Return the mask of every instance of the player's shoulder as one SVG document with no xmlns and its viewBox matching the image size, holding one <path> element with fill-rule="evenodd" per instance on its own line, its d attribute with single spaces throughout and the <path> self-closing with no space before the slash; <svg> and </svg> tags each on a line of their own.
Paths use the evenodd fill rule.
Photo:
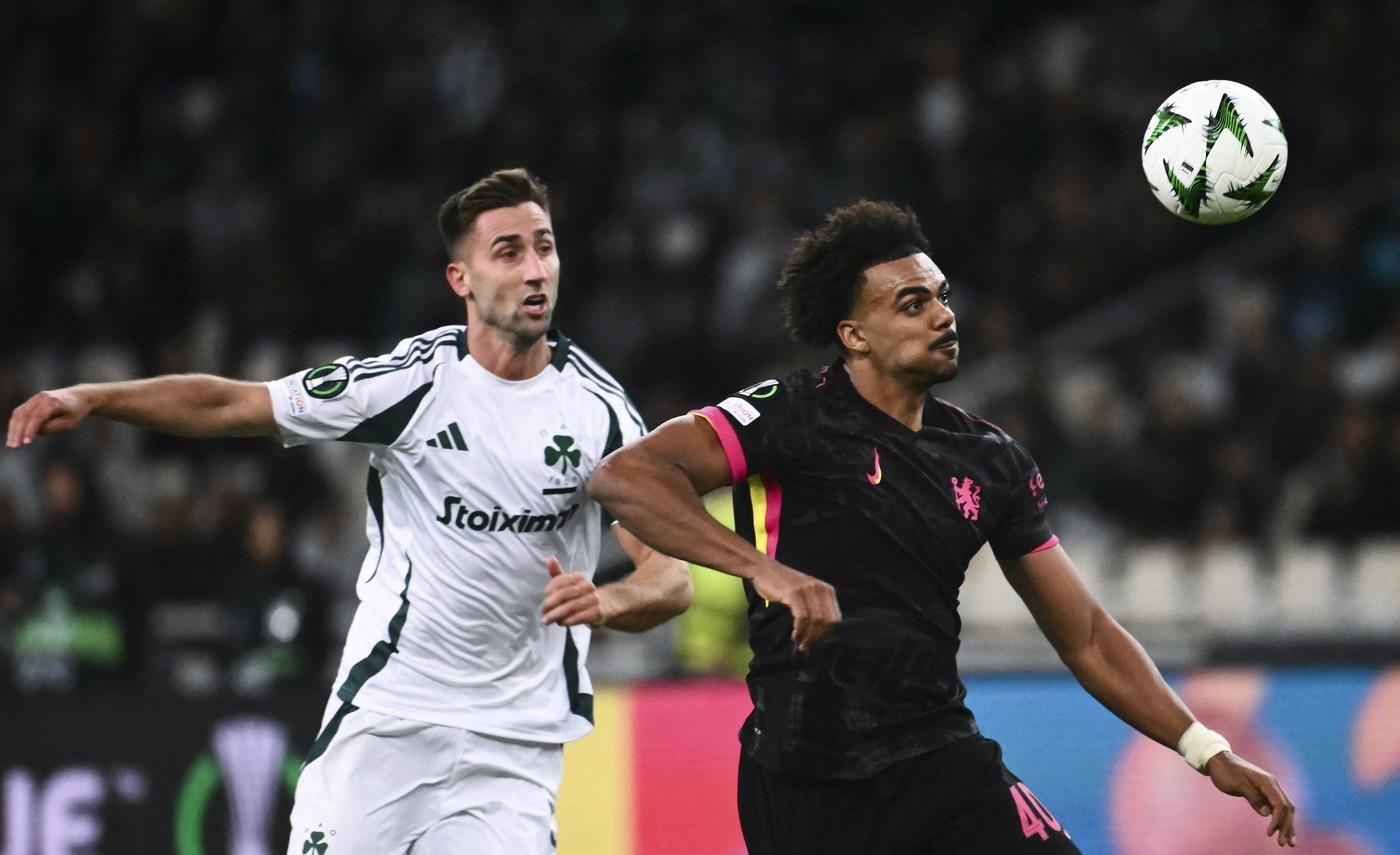
<svg viewBox="0 0 1400 855">
<path fill-rule="evenodd" d="M 641 417 L 622 383 L 574 340 L 558 330 L 550 330 L 549 341 L 552 352 L 550 367 L 559 373 L 562 382 L 584 393 L 584 397 L 599 399 L 617 419 L 634 423 L 640 429 L 644 429 Z"/>
<path fill-rule="evenodd" d="M 816 392 L 821 384 L 820 375 L 808 369 L 802 369 L 780 377 L 771 377 L 749 385 L 729 395 L 715 405 L 740 426 L 781 424 L 784 430 L 791 432 L 795 426 L 815 426 L 815 411 L 818 405 Z"/>
<path fill-rule="evenodd" d="M 426 358 L 434 360 L 451 359 L 461 360 L 466 355 L 466 325 L 456 324 L 442 326 L 407 337 L 398 342 L 389 356 L 422 354 Z"/>
<path fill-rule="evenodd" d="M 621 382 L 609 371 L 574 340 L 561 332 L 553 329 L 548 336 L 552 351 L 551 365 L 568 382 L 580 385 L 594 392 L 626 398 L 626 392 Z"/>
<path fill-rule="evenodd" d="M 953 444 L 974 455 L 981 463 L 995 482 L 1019 483 L 1029 472 L 1038 470 L 1037 464 L 1029 451 L 1014 437 L 999 425 L 949 402 L 930 396 L 930 404 L 925 411 L 925 425 L 943 430 Z"/>
<path fill-rule="evenodd" d="M 390 352 L 370 358 L 352 360 L 352 368 L 357 369 L 362 373 L 371 372 L 379 373 L 396 371 L 419 365 L 435 364 L 445 361 L 459 361 L 466 353 L 465 325 L 446 325 L 401 339 Z"/>
<path fill-rule="evenodd" d="M 925 426 L 946 431 L 944 439 L 955 448 L 959 448 L 980 467 L 991 483 L 999 484 L 1011 489 L 1018 489 L 1025 484 L 1027 477 L 1039 476 L 1039 467 L 1032 453 L 1004 428 L 982 417 L 946 401 L 929 396 L 930 404 L 925 411 Z"/>
<path fill-rule="evenodd" d="M 350 355 L 298 372 L 301 384 L 312 397 L 321 400 L 343 397 L 351 399 L 367 394 L 381 395 L 404 393 L 430 382 L 440 362 L 460 358 L 465 352 L 464 326 L 449 326 L 435 329 L 402 339 L 389 352 L 367 357 Z"/>
<path fill-rule="evenodd" d="M 826 384 L 826 373 L 831 366 L 827 366 L 819 369 L 805 368 L 799 369 L 778 377 L 772 377 L 752 384 L 738 391 L 734 395 L 755 401 L 768 400 L 785 400 L 789 402 L 811 399 Z"/>
<path fill-rule="evenodd" d="M 1010 434 L 998 425 L 983 417 L 945 400 L 930 395 L 925 414 L 925 424 L 955 433 L 979 436 L 1001 443 L 1014 445 L 1016 441 Z"/>
</svg>

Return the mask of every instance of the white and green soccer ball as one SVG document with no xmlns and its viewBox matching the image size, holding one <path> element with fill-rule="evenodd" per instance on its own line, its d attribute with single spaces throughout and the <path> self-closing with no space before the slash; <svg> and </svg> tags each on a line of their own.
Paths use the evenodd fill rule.
<svg viewBox="0 0 1400 855">
<path fill-rule="evenodd" d="M 1142 165 L 1153 194 L 1168 210 L 1182 218 L 1204 224 L 1224 224 L 1239 221 L 1258 211 L 1276 192 L 1286 169 L 1288 148 L 1281 121 L 1273 108 L 1256 91 L 1240 83 L 1226 80 L 1207 80 L 1189 84 L 1168 97 L 1155 112 L 1145 131 L 1142 147 Z"/>
</svg>

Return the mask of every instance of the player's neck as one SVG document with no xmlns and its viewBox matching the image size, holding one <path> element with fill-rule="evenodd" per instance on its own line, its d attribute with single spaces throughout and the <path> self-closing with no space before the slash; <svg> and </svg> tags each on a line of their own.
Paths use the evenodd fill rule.
<svg viewBox="0 0 1400 855">
<path fill-rule="evenodd" d="M 503 379 L 516 381 L 529 379 L 539 374 L 549 365 L 552 355 L 547 339 L 543 336 L 527 344 L 504 336 L 481 323 L 467 325 L 467 346 L 472 358 L 489 372 Z"/>
<path fill-rule="evenodd" d="M 868 402 L 911 430 L 918 431 L 923 427 L 923 414 L 927 388 L 921 384 L 911 384 L 905 379 L 878 371 L 866 361 L 847 360 L 844 364 L 856 392 Z"/>
</svg>

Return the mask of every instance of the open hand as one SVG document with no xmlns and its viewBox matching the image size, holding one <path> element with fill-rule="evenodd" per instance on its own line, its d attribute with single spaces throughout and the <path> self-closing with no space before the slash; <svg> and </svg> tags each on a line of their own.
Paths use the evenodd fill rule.
<svg viewBox="0 0 1400 855">
<path fill-rule="evenodd" d="M 1206 770 L 1215 785 L 1221 792 L 1246 799 L 1259 815 L 1271 818 L 1265 834 L 1277 837 L 1279 846 L 1296 846 L 1295 823 L 1295 806 L 1274 775 L 1231 753 L 1226 751 L 1215 755 L 1208 761 Z"/>
<path fill-rule="evenodd" d="M 17 448 L 31 443 L 36 436 L 63 432 L 72 429 L 86 417 L 91 409 L 90 405 L 85 404 L 80 396 L 70 389 L 61 389 L 53 391 L 42 391 L 35 394 L 13 411 L 9 422 L 6 444 L 8 448 Z"/>
</svg>

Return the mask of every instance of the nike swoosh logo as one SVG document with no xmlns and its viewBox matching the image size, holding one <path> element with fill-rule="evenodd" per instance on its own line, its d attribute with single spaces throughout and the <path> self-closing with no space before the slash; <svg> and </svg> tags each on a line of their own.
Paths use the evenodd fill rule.
<svg viewBox="0 0 1400 855">
<path fill-rule="evenodd" d="M 875 485 L 879 484 L 882 478 L 882 473 L 880 465 L 878 447 L 874 447 L 874 469 L 873 473 L 867 473 L 866 477 L 871 485 Z"/>
</svg>

